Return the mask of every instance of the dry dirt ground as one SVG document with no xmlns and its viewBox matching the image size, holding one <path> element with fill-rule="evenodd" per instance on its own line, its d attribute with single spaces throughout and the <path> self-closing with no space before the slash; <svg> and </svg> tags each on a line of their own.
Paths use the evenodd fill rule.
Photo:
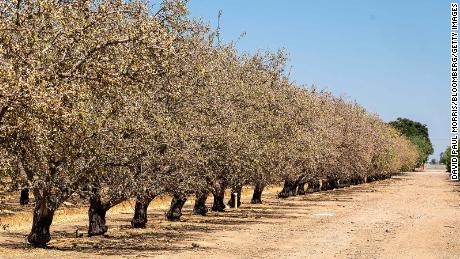
<svg viewBox="0 0 460 259">
<path fill-rule="evenodd" d="M 460 258 L 460 229 L 459 184 L 449 181 L 446 173 L 436 170 L 428 170 L 424 172 L 402 174 L 391 179 L 342 189 L 279 200 L 276 196 L 277 188 L 269 189 L 264 196 L 264 205 L 249 205 L 250 189 L 243 196 L 243 205 L 239 210 L 229 209 L 223 213 L 210 213 L 205 217 L 191 215 L 192 200 L 186 203 L 182 222 L 166 222 L 162 216 L 167 208 L 167 199 L 155 201 L 149 209 L 149 222 L 146 229 L 136 230 L 129 227 L 133 204 L 128 202 L 113 209 L 108 215 L 109 230 L 106 237 L 75 237 L 75 230 L 86 231 L 86 208 L 63 208 L 57 213 L 51 229 L 53 238 L 48 249 L 35 249 L 27 246 L 24 237 L 28 232 L 31 223 L 30 212 L 20 212 L 7 216 L 3 215 L 0 219 L 5 228 L 0 230 L 0 257 L 51 257 L 92 258 L 100 256 L 121 257 L 198 258 Z"/>
</svg>

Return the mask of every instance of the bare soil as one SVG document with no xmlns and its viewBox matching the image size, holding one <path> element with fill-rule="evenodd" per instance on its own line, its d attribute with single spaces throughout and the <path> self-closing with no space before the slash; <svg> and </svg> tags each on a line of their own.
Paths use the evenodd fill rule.
<svg viewBox="0 0 460 259">
<path fill-rule="evenodd" d="M 109 230 L 106 237 L 75 237 L 75 231 L 86 232 L 87 220 L 87 208 L 68 204 L 58 211 L 51 229 L 53 237 L 47 249 L 30 248 L 25 242 L 31 223 L 31 204 L 27 209 L 17 207 L 7 200 L 2 201 L 3 208 L 9 207 L 12 212 L 1 210 L 0 223 L 5 229 L 0 229 L 0 257 L 92 258 L 101 256 L 120 257 L 197 258 L 460 258 L 460 227 L 459 184 L 448 180 L 448 174 L 437 170 L 428 170 L 424 172 L 402 174 L 391 179 L 348 188 L 277 200 L 276 195 L 280 188 L 269 189 L 263 196 L 264 205 L 249 205 L 251 189 L 244 190 L 241 209 L 228 209 L 223 213 L 210 213 L 206 217 L 190 215 L 194 201 L 188 201 L 185 206 L 183 220 L 179 222 L 169 222 L 163 219 L 169 203 L 167 198 L 154 201 L 149 209 L 149 221 L 146 229 L 130 229 L 130 222 L 133 212 L 134 202 L 127 202 L 110 210 L 107 217 Z"/>
</svg>

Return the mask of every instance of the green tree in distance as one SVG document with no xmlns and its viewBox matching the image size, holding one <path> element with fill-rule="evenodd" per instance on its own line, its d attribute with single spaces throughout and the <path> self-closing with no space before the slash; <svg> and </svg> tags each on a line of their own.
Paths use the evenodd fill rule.
<svg viewBox="0 0 460 259">
<path fill-rule="evenodd" d="M 447 172 L 451 172 L 451 148 L 449 145 L 443 153 L 442 153 L 440 161 L 441 164 L 445 164 Z M 458 159 L 458 154 L 457 157 Z"/>
<path fill-rule="evenodd" d="M 412 143 L 417 146 L 418 154 L 419 152 L 419 157 L 417 162 L 417 166 L 420 166 L 427 162 L 429 155 L 433 154 L 434 150 L 433 149 L 432 144 L 429 138 L 428 129 L 426 125 L 406 118 L 397 118 L 397 120 L 388 123 L 395 128 L 404 135 L 409 138 Z"/>
</svg>

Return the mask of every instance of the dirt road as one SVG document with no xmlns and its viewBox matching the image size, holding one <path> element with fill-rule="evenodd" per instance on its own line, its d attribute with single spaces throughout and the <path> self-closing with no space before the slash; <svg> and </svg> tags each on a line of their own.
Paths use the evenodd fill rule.
<svg viewBox="0 0 460 259">
<path fill-rule="evenodd" d="M 266 193 L 263 205 L 248 205 L 249 195 L 243 197 L 244 206 L 237 210 L 228 209 L 225 213 L 211 213 L 206 217 L 190 216 L 191 201 L 185 208 L 184 222 L 171 223 L 161 219 L 165 206 L 160 204 L 152 207 L 148 227 L 144 230 L 133 230 L 128 227 L 131 210 L 114 210 L 108 217 L 109 227 L 108 237 L 96 238 L 73 238 L 75 228 L 84 229 L 86 224 L 86 216 L 84 210 L 72 212 L 73 216 L 62 216 L 56 220 L 52 230 L 54 235 L 49 249 L 32 249 L 24 245 L 23 235 L 27 234 L 29 222 L 24 222 L 24 227 L 13 226 L 0 237 L 0 252 L 1 256 L 92 257 L 96 255 L 113 256 L 139 256 L 169 258 L 371 258 L 460 258 L 460 186 L 456 183 L 448 181 L 448 174 L 438 171 L 427 171 L 401 175 L 388 180 L 337 190 L 279 200 L 275 198 L 276 189 Z"/>
</svg>

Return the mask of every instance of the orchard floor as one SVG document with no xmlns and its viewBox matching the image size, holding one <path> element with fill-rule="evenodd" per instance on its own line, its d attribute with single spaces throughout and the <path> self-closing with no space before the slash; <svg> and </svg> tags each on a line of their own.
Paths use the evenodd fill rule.
<svg viewBox="0 0 460 259">
<path fill-rule="evenodd" d="M 115 208 L 108 215 L 109 230 L 106 237 L 75 237 L 75 230 L 86 231 L 86 208 L 64 208 L 59 211 L 52 226 L 53 239 L 47 249 L 34 249 L 27 246 L 24 237 L 28 232 L 31 223 L 30 212 L 18 212 L 9 216 L 1 216 L 1 221 L 8 226 L 0 231 L 0 257 L 54 257 L 91 258 L 99 256 L 124 257 L 197 258 L 460 258 L 460 184 L 448 181 L 448 173 L 433 169 L 422 172 L 402 174 L 391 179 L 343 189 L 289 198 L 282 200 L 276 198 L 277 187 L 269 190 L 263 195 L 264 205 L 249 205 L 250 189 L 243 196 L 243 205 L 239 210 L 229 209 L 223 213 L 210 213 L 205 217 L 191 215 L 192 201 L 186 203 L 182 222 L 166 222 L 162 216 L 167 207 L 167 199 L 156 201 L 149 210 L 149 222 L 146 229 L 134 230 L 129 227 L 133 204 L 129 202 Z"/>
</svg>

